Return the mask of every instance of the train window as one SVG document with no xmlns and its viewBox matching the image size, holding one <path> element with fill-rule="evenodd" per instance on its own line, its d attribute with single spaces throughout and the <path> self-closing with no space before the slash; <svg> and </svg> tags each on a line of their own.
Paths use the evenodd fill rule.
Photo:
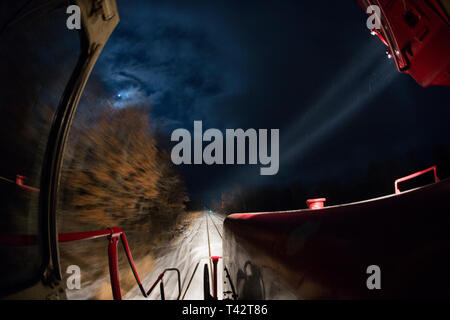
<svg viewBox="0 0 450 320">
<path fill-rule="evenodd" d="M 68 30 L 66 26 L 67 13 L 64 7 L 52 7 L 51 4 L 59 1 L 30 1 L 5 1 L 0 4 L 0 137 L 0 200 L 2 204 L 0 215 L 0 295 L 8 293 L 10 288 L 18 288 L 29 285 L 39 278 L 44 258 L 44 247 L 41 240 L 39 212 L 39 199 L 40 179 L 43 161 L 53 116 L 63 92 L 78 59 L 80 42 L 77 32 Z"/>
</svg>

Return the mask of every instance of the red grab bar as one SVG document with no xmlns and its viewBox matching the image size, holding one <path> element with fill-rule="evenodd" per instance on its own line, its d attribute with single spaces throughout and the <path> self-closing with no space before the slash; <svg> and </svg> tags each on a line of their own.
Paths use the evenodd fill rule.
<svg viewBox="0 0 450 320">
<path fill-rule="evenodd" d="M 27 191 L 36 192 L 38 192 L 39 194 L 40 190 L 39 189 L 29 186 L 25 185 L 24 183 L 25 177 L 21 175 L 17 174 L 16 177 L 16 182 L 15 180 L 16 185 L 23 189 Z"/>
<path fill-rule="evenodd" d="M 26 191 L 35 192 L 39 193 L 40 191 L 40 189 L 29 186 L 24 184 L 25 179 L 27 179 L 24 176 L 17 174 L 15 180 L 13 180 L 0 176 L 0 181 L 3 181 L 11 184 L 16 185 L 20 188 Z"/>
<path fill-rule="evenodd" d="M 143 296 L 148 297 L 154 286 L 147 292 L 144 289 L 135 266 L 132 256 L 125 234 L 121 228 L 113 227 L 106 230 L 100 230 L 85 232 L 66 233 L 58 235 L 58 242 L 67 242 L 83 240 L 90 240 L 103 237 L 107 237 L 109 241 L 108 248 L 108 258 L 111 284 L 114 300 L 122 300 L 119 277 L 119 270 L 117 254 L 117 245 L 120 239 L 122 243 L 126 256 L 133 274 Z M 37 245 L 37 235 L 4 235 L 0 234 L 0 245 L 11 247 Z M 14 181 L 0 176 L 0 180 L 16 185 L 24 190 L 34 192 L 40 192 L 40 190 L 24 184 L 25 177 L 21 175 L 16 175 L 16 180 Z M 178 284 L 179 294 L 177 300 L 179 299 L 181 292 L 181 283 L 179 270 L 175 268 L 168 268 L 162 273 L 155 284 L 161 281 L 166 271 L 177 271 L 178 275 Z"/>
<path fill-rule="evenodd" d="M 58 237 L 59 242 L 66 242 L 97 239 L 98 238 L 105 237 L 109 240 L 108 249 L 108 256 L 111 286 L 114 300 L 122 300 L 119 278 L 119 270 L 117 252 L 117 247 L 119 240 L 121 241 L 128 261 L 141 292 L 144 297 L 147 297 L 150 292 L 146 293 L 144 289 L 138 274 L 125 234 L 122 229 L 116 227 L 115 227 L 104 230 L 100 230 L 85 232 L 80 232 L 59 234 Z M 0 234 L 0 246 L 15 247 L 36 245 L 38 239 L 36 235 L 4 235 Z M 162 279 L 163 274 L 161 276 Z"/>
<path fill-rule="evenodd" d="M 218 260 L 223 257 L 217 256 L 211 256 L 211 257 L 213 264 L 213 280 L 214 278 L 213 287 L 213 297 L 216 301 L 218 299 L 218 295 L 217 291 L 218 285 L 218 275 L 217 270 Z"/>
<path fill-rule="evenodd" d="M 136 269 L 128 244 L 125 234 L 121 228 L 114 227 L 106 230 L 102 230 L 86 232 L 68 233 L 59 235 L 59 242 L 66 242 L 82 240 L 89 240 L 103 237 L 107 237 L 109 241 L 108 248 L 108 254 L 110 277 L 113 296 L 114 300 L 122 300 L 119 278 L 119 271 L 117 253 L 117 245 L 120 239 L 121 241 L 128 261 L 140 290 L 144 297 L 148 297 L 144 289 Z"/>
<path fill-rule="evenodd" d="M 398 187 L 398 183 L 406 181 L 414 178 L 430 171 L 434 171 L 434 178 L 435 182 L 439 182 L 440 181 L 438 177 L 437 176 L 436 166 L 432 166 L 432 167 L 409 175 L 398 179 L 394 181 L 395 194 L 397 194 L 401 193 L 401 192 Z"/>
<path fill-rule="evenodd" d="M 175 268 L 167 268 L 161 273 L 148 291 L 147 290 L 146 296 L 149 296 L 150 294 L 159 282 L 162 282 L 160 283 L 161 295 L 161 300 L 165 300 L 164 290 L 163 279 L 164 276 L 167 271 L 173 271 L 177 272 L 178 284 L 178 292 L 179 292 L 176 300 L 180 300 L 179 299 L 181 295 L 181 277 L 179 269 Z"/>
</svg>

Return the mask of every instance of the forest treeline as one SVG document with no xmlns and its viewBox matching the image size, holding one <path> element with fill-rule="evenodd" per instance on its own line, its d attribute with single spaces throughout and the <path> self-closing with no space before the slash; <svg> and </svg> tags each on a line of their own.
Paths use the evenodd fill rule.
<svg viewBox="0 0 450 320">
<path fill-rule="evenodd" d="M 72 228 L 81 224 L 94 227 L 104 228 L 114 226 L 148 232 L 156 232 L 171 225 L 184 210 L 188 197 L 183 180 L 173 167 L 167 152 L 157 147 L 157 142 L 151 133 L 149 117 L 145 109 L 133 106 L 124 108 L 105 107 L 96 119 L 75 124 L 64 160 L 61 188 L 61 204 L 64 217 L 76 222 Z"/>
</svg>

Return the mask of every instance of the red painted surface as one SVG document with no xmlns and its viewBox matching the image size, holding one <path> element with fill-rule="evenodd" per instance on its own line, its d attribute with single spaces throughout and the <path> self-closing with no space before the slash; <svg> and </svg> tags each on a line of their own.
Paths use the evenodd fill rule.
<svg viewBox="0 0 450 320">
<path fill-rule="evenodd" d="M 125 234 L 122 229 L 116 227 L 105 230 L 101 230 L 86 232 L 59 234 L 59 242 L 65 242 L 95 239 L 101 237 L 107 237 L 109 242 L 108 247 L 108 254 L 110 277 L 113 296 L 115 300 L 121 300 L 122 298 L 120 287 L 119 272 L 117 253 L 117 246 L 119 241 L 122 241 L 123 247 L 129 263 L 137 283 L 144 297 L 147 297 L 135 266 Z"/>
<path fill-rule="evenodd" d="M 144 297 L 148 296 L 144 289 L 140 279 L 135 265 L 132 256 L 125 234 L 122 229 L 116 227 L 115 227 L 104 230 L 99 230 L 86 232 L 82 232 L 59 234 L 58 238 L 60 242 L 68 242 L 86 240 L 90 240 L 104 237 L 108 238 L 108 258 L 112 293 L 115 300 L 121 300 L 122 298 L 120 287 L 117 251 L 118 242 L 121 241 L 131 269 L 135 277 L 137 283 Z M 0 245 L 2 246 L 15 247 L 36 245 L 37 241 L 37 235 L 0 235 Z"/>
<path fill-rule="evenodd" d="M 426 297 L 450 297 L 450 280 L 447 276 L 450 265 L 450 240 L 448 231 L 450 227 L 450 179 L 404 192 L 366 201 L 342 205 L 325 207 L 320 210 L 301 210 L 278 212 L 234 214 L 227 216 L 224 225 L 224 263 L 229 270 L 240 299 L 278 299 L 289 295 L 299 299 L 352 299 Z M 366 268 L 371 265 L 379 265 L 382 273 L 382 290 L 368 290 Z M 270 287 L 278 289 L 269 291 Z"/>
<path fill-rule="evenodd" d="M 112 234 L 112 235 L 108 236 L 109 240 L 108 253 L 109 266 L 110 274 L 110 279 L 112 290 L 114 300 L 122 300 L 119 278 L 118 268 L 117 247 L 117 243 L 120 236 Z"/>
<path fill-rule="evenodd" d="M 368 5 L 377 5 L 381 10 L 383 26 L 380 30 L 372 30 L 387 46 L 398 70 L 409 74 L 422 86 L 439 85 L 450 86 L 450 27 L 448 14 L 439 0 L 357 0 L 365 11 Z"/>
<path fill-rule="evenodd" d="M 178 294 L 177 299 L 178 301 L 181 295 L 181 275 L 179 269 L 175 268 L 167 268 L 161 273 L 151 287 L 144 296 L 149 296 L 159 282 L 162 296 L 161 294 L 161 299 L 165 301 L 164 291 L 163 278 L 167 271 L 174 271 L 177 273 L 178 287 Z"/>
<path fill-rule="evenodd" d="M 326 200 L 326 198 L 318 198 L 316 199 L 309 199 L 305 202 L 307 203 L 309 209 L 314 210 L 320 209 L 324 208 L 324 203 Z"/>
<path fill-rule="evenodd" d="M 428 172 L 433 171 L 434 173 L 434 177 L 435 183 L 440 181 L 437 175 L 436 166 L 432 166 L 432 167 L 409 175 L 398 179 L 394 182 L 395 193 L 398 194 L 402 191 L 399 190 L 398 184 L 401 182 L 403 182 L 414 178 L 424 174 Z"/>
<path fill-rule="evenodd" d="M 112 231 L 109 229 L 105 229 L 107 230 L 98 230 L 94 231 L 84 232 L 69 233 L 59 234 L 59 242 L 68 242 L 82 240 L 89 240 L 107 236 L 111 235 Z"/>
<path fill-rule="evenodd" d="M 217 300 L 218 298 L 217 287 L 218 289 L 218 279 L 217 270 L 218 260 L 222 257 L 218 256 L 211 256 L 211 257 L 213 264 L 213 280 L 214 278 L 213 285 L 213 298 Z"/>
<path fill-rule="evenodd" d="M 162 279 L 164 275 L 164 272 L 160 274 L 157 279 L 153 284 L 146 294 L 148 296 L 153 291 L 156 286 Z"/>
<path fill-rule="evenodd" d="M 40 190 L 36 188 L 31 187 L 24 184 L 25 177 L 21 175 L 16 175 L 16 185 L 22 189 L 27 190 L 25 191 L 36 192 L 40 192 Z"/>
</svg>

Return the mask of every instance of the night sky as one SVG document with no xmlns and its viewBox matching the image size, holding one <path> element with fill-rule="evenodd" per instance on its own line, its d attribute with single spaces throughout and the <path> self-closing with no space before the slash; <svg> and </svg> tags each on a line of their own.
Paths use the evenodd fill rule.
<svg viewBox="0 0 450 320">
<path fill-rule="evenodd" d="M 445 87 L 422 88 L 408 75 L 398 73 L 392 61 L 386 58 L 384 45 L 366 29 L 366 15 L 356 1 L 247 1 L 131 1 L 117 0 L 121 21 L 110 39 L 94 71 L 94 76 L 100 80 L 108 97 L 118 108 L 135 104 L 151 107 L 151 120 L 155 131 L 162 136 L 161 145 L 171 148 L 170 133 L 177 128 L 193 129 L 193 120 L 202 120 L 204 129 L 211 128 L 255 128 L 280 129 L 280 168 L 277 175 L 260 177 L 259 172 L 260 165 L 248 166 L 200 165 L 180 166 L 192 198 L 207 200 L 236 185 L 285 184 L 295 180 L 311 186 L 324 179 L 362 179 L 369 165 L 375 162 L 395 158 L 409 159 L 428 165 L 433 165 L 433 152 L 438 145 L 449 147 L 450 89 Z"/>
</svg>

